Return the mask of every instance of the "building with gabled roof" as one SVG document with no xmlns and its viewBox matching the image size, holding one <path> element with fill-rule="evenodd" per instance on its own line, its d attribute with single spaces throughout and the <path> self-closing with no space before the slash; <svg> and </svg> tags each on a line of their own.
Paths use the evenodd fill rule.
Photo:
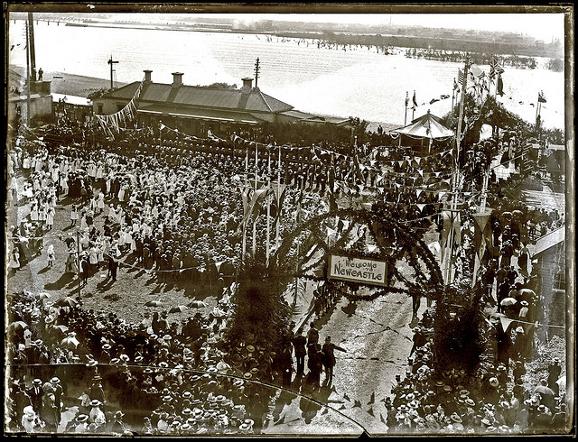
<svg viewBox="0 0 578 442">
<path fill-rule="evenodd" d="M 528 248 L 534 264 L 539 270 L 539 294 L 542 300 L 541 311 L 543 315 L 543 322 L 550 325 L 550 327 L 541 327 L 538 331 L 538 337 L 548 339 L 555 335 L 564 336 L 566 304 L 566 286 L 565 282 L 566 270 L 565 224 L 538 239 L 534 245 L 529 245 Z"/>
<path fill-rule="evenodd" d="M 144 70 L 145 76 L 138 104 L 139 119 L 145 122 L 161 121 L 168 126 L 191 133 L 201 133 L 210 128 L 218 130 L 220 124 L 230 124 L 248 126 L 266 123 L 290 123 L 294 122 L 325 123 L 325 118 L 295 110 L 292 106 L 263 92 L 252 84 L 253 78 L 243 78 L 243 86 L 239 89 L 223 87 L 191 86 L 183 84 L 181 72 L 174 72 L 172 84 L 156 83 L 152 81 L 152 71 Z M 123 108 L 134 96 L 142 82 L 133 82 L 92 100 L 94 112 L 98 114 L 112 114 Z"/>
</svg>

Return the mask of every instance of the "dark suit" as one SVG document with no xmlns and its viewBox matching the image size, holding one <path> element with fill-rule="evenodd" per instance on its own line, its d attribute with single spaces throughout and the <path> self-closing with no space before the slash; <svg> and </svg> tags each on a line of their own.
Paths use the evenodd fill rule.
<svg viewBox="0 0 578 442">
<path fill-rule="evenodd" d="M 27 393 L 30 398 L 31 405 L 35 413 L 39 415 L 42 408 L 43 391 L 41 386 L 33 386 L 27 390 Z"/>
</svg>

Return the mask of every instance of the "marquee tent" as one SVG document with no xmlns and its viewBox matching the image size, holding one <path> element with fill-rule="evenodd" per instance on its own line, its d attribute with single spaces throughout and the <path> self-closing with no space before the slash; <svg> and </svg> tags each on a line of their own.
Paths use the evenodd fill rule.
<svg viewBox="0 0 578 442">
<path fill-rule="evenodd" d="M 441 140 L 450 138 L 454 136 L 454 132 L 450 129 L 444 126 L 440 118 L 432 114 L 429 111 L 420 117 L 412 121 L 409 125 L 392 130 L 390 133 L 398 134 L 407 136 L 411 138 L 418 139 Z"/>
</svg>

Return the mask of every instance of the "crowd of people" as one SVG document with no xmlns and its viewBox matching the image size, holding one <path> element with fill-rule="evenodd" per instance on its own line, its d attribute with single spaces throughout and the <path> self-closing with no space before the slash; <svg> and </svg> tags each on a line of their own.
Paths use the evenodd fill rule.
<svg viewBox="0 0 578 442">
<path fill-rule="evenodd" d="M 435 308 L 431 308 L 424 315 L 415 331 L 410 367 L 403 378 L 398 375 L 390 397 L 386 398 L 387 424 L 393 433 L 452 433 L 456 434 L 511 433 L 531 433 L 540 434 L 561 431 L 566 424 L 566 408 L 565 393 L 558 385 L 563 363 L 557 356 L 548 362 L 548 376 L 541 379 L 537 385 L 528 385 L 525 381 L 525 357 L 518 352 L 496 358 L 494 353 L 490 350 L 494 357 L 490 357 L 483 376 L 477 377 L 459 368 L 434 369 L 433 334 L 433 319 Z M 481 325 L 487 342 L 493 342 L 502 326 L 499 321 L 492 321 L 492 327 Z"/>
<path fill-rule="evenodd" d="M 64 273 L 78 273 L 83 283 L 105 265 L 114 283 L 119 264 L 153 271 L 159 283 L 188 282 L 221 299 L 206 319 L 198 314 L 181 323 L 169 323 L 166 312 L 146 312 L 141 323 L 131 323 L 112 314 L 83 309 L 80 299 L 66 298 L 51 304 L 49 295 L 24 292 L 12 296 L 9 307 L 10 341 L 9 426 L 15 431 L 167 435 L 257 433 L 263 428 L 271 391 L 258 382 L 264 381 L 294 389 L 303 382 L 306 393 L 313 393 L 332 383 L 336 351 L 347 352 L 326 336 L 321 346 L 320 332 L 312 321 L 306 335 L 303 328 L 286 330 L 280 347 L 273 349 L 255 339 L 231 349 L 220 344 L 235 308 L 233 282 L 242 262 L 243 231 L 261 248 L 266 241 L 263 215 L 255 239 L 244 225 L 247 215 L 242 189 L 278 181 L 286 187 L 279 208 L 273 197 L 272 217 L 280 224 L 281 238 L 301 220 L 303 212 L 309 216 L 328 211 L 326 200 L 369 191 L 377 197 L 373 207 L 392 211 L 402 220 L 416 222 L 420 237 L 430 228 L 450 188 L 451 154 L 433 151 L 418 157 L 402 149 L 372 149 L 361 147 L 350 155 L 320 148 L 281 147 L 281 170 L 277 170 L 278 149 L 221 140 L 193 140 L 135 130 L 118 139 L 89 146 L 85 136 L 82 144 L 41 143 L 20 139 L 9 157 L 8 172 L 11 179 L 11 203 L 18 208 L 17 223 L 10 228 L 9 268 L 16 271 L 45 249 L 48 266 L 54 266 L 54 237 L 66 242 L 68 254 Z M 482 328 L 489 341 L 496 342 L 496 358 L 483 365 L 484 372 L 474 384 L 463 369 L 434 373 L 432 361 L 432 333 L 434 310 L 426 312 L 415 331 L 409 371 L 392 392 L 394 397 L 387 400 L 387 424 L 391 431 L 510 432 L 559 428 L 565 417 L 564 392 L 556 390 L 559 361 L 552 363 L 552 374 L 529 393 L 523 384 L 524 364 L 533 354 L 533 323 L 541 317 L 537 269 L 531 265 L 528 247 L 535 237 L 563 224 L 563 217 L 555 211 L 530 210 L 521 203 L 497 200 L 490 221 L 490 238 L 480 264 L 481 303 L 492 327 Z M 507 147 L 489 140 L 464 153 L 464 168 L 474 190 L 482 185 L 478 178 L 495 153 Z M 314 311 L 318 319 L 333 308 L 340 297 L 329 289 L 315 293 Z M 59 207 L 69 207 L 70 228 L 78 232 L 76 238 L 55 233 L 54 215 Z M 467 220 L 462 228 L 467 244 L 473 243 L 473 223 Z M 78 411 L 68 416 L 76 404 Z"/>
</svg>

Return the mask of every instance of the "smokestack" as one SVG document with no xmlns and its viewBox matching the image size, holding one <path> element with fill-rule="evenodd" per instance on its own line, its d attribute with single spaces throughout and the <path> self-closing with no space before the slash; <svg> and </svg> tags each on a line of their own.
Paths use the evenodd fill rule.
<svg viewBox="0 0 578 442">
<path fill-rule="evenodd" d="M 152 74 L 152 70 L 145 70 L 143 71 L 145 75 L 144 80 L 145 83 L 150 83 L 152 82 L 151 75 Z"/>
<path fill-rule="evenodd" d="M 173 78 L 172 88 L 173 87 L 178 87 L 182 86 L 182 79 L 183 73 L 178 72 L 174 72 L 173 74 L 172 72 Z"/>
<path fill-rule="evenodd" d="M 245 93 L 247 93 L 251 91 L 252 89 L 252 84 L 253 78 L 245 77 L 247 78 L 242 78 L 243 84 L 241 91 Z"/>
</svg>

